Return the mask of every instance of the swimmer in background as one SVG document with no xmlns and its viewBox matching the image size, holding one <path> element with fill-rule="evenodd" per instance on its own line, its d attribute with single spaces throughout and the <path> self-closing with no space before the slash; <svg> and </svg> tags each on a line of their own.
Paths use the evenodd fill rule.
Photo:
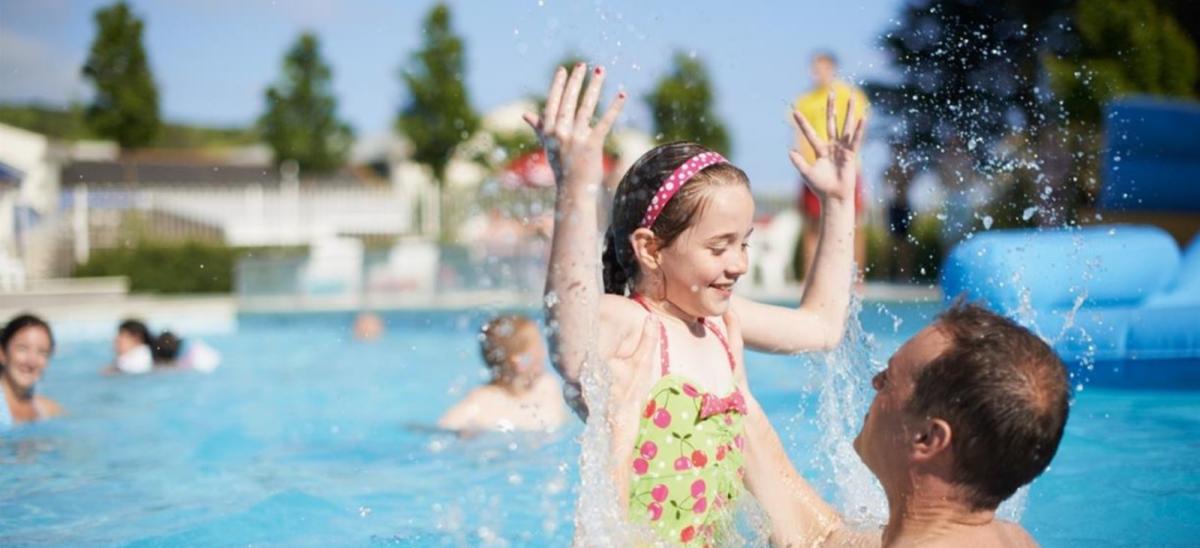
<svg viewBox="0 0 1200 548">
<path fill-rule="evenodd" d="M 107 367 L 102 370 L 102 374 L 108 375 L 127 374 L 142 374 L 151 372 L 153 368 L 153 358 L 150 346 L 152 337 L 147 327 L 141 320 L 128 319 L 121 322 L 113 341 L 114 361 Z"/>
<path fill-rule="evenodd" d="M 483 327 L 481 338 L 481 354 L 492 376 L 490 383 L 473 390 L 444 414 L 437 423 L 440 428 L 459 431 L 553 431 L 567 421 L 568 413 L 559 383 L 545 371 L 547 352 L 536 323 L 524 315 L 505 315 L 494 318 Z"/>
<path fill-rule="evenodd" d="M 41 380 L 54 349 L 54 341 L 50 326 L 44 321 L 34 315 L 24 314 L 15 317 L 6 324 L 0 334 L 0 393 L 4 397 L 0 401 L 0 430 L 13 425 L 63 415 L 63 409 L 54 401 L 34 393 L 36 384 Z"/>
<path fill-rule="evenodd" d="M 210 346 L 199 340 L 183 340 L 170 331 L 165 331 L 153 340 L 152 351 L 154 369 L 189 369 L 211 374 L 220 364 L 221 360 L 221 354 Z"/>
<path fill-rule="evenodd" d="M 379 315 L 372 312 L 363 312 L 358 314 L 354 322 L 353 329 L 354 336 L 356 340 L 369 342 L 377 340 L 384 333 L 384 325 L 382 320 Z"/>
</svg>

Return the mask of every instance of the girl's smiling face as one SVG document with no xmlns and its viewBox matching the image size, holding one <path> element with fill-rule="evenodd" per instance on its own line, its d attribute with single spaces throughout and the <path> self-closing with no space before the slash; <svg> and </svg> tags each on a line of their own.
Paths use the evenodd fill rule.
<svg viewBox="0 0 1200 548">
<path fill-rule="evenodd" d="M 670 245 L 661 250 L 661 268 L 666 286 L 666 299 L 687 314 L 696 317 L 709 317 L 723 315 L 728 308 L 734 283 L 748 270 L 748 239 L 751 233 L 754 213 L 754 202 L 747 185 L 716 185 L 706 191 L 702 208 L 695 217 L 696 221 L 682 232 Z"/>
<path fill-rule="evenodd" d="M 0 359 L 4 364 L 4 374 L 13 386 L 22 390 L 29 390 L 39 381 L 49 361 L 52 351 L 52 344 L 50 335 L 43 327 L 32 325 L 20 330 L 10 339 L 0 353 Z"/>
</svg>

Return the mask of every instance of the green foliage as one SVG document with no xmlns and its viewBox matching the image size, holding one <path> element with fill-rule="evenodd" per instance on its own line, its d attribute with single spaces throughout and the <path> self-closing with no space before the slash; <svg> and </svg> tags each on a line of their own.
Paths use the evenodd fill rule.
<svg viewBox="0 0 1200 548">
<path fill-rule="evenodd" d="M 73 104 L 69 109 L 62 109 L 34 104 L 28 105 L 13 105 L 0 105 L 0 123 L 6 124 L 21 128 L 56 139 L 75 140 L 94 138 L 95 136 L 87 126 L 82 107 Z"/>
<path fill-rule="evenodd" d="M 28 105 L 0 105 L 0 122 L 38 133 L 54 139 L 73 141 L 100 138 L 88 128 L 82 107 L 73 105 L 65 109 L 34 104 Z M 257 137 L 254 131 L 242 128 L 214 128 L 171 123 L 163 123 L 151 146 L 166 148 L 199 148 L 241 146 L 256 143 Z"/>
<path fill-rule="evenodd" d="M 1073 121 L 1094 125 L 1099 124 L 1104 104 L 1118 96 L 1135 93 L 1182 97 L 1193 96 L 1198 76 L 1198 59 L 1196 46 L 1174 18 L 1152 0 L 1080 0 L 1075 11 L 1075 27 L 1081 46 L 1076 54 L 1063 58 L 1048 56 L 1045 61 L 1053 88 L 1064 101 Z"/>
<path fill-rule="evenodd" d="M 731 144 L 726 128 L 713 111 L 714 98 L 709 77 L 701 61 L 684 53 L 675 53 L 672 71 L 663 77 L 646 99 L 653 116 L 656 138 L 659 142 L 686 141 L 697 142 L 726 155 L 731 153 Z"/>
<path fill-rule="evenodd" d="M 276 163 L 294 159 L 303 171 L 323 173 L 332 171 L 343 165 L 352 140 L 352 129 L 336 117 L 337 102 L 332 90 L 332 72 L 328 64 L 321 58 L 318 39 L 314 34 L 307 32 L 302 34 L 284 57 L 282 79 L 266 91 L 266 111 L 260 118 L 258 124 L 263 137 L 273 150 Z"/>
<path fill-rule="evenodd" d="M 130 281 L 130 290 L 136 292 L 185 293 L 227 293 L 231 291 L 234 265 L 239 251 L 223 245 L 197 242 L 175 243 L 162 243 L 141 241 L 135 247 L 99 250 L 93 253 L 88 262 L 77 267 L 73 275 L 77 277 L 108 276 L 127 276 Z"/>
<path fill-rule="evenodd" d="M 97 11 L 94 16 L 97 28 L 97 35 L 92 43 L 89 56 L 82 69 L 83 76 L 90 80 L 95 88 L 95 97 L 86 112 L 87 124 L 95 134 L 116 141 L 123 147 L 140 147 L 152 143 L 160 126 L 158 94 L 142 43 L 143 23 L 123 0 Z"/>
<path fill-rule="evenodd" d="M 456 146 L 467 139 L 477 129 L 479 122 L 477 114 L 472 110 L 464 83 L 465 73 L 464 44 L 451 27 L 451 14 L 447 5 L 439 3 L 429 13 L 423 23 L 424 46 L 414 53 L 408 67 L 400 72 L 409 96 L 396 121 L 396 128 L 412 142 L 414 149 L 413 157 L 417 162 L 430 166 L 439 182 L 443 180 L 446 167 Z"/>
<path fill-rule="evenodd" d="M 1073 0 L 1017 0 L 1001 2 L 982 2 L 975 0 L 932 0 L 905 3 L 894 30 L 884 35 L 882 44 L 893 68 L 900 77 L 899 82 L 871 82 L 865 86 L 878 108 L 900 120 L 898 140 L 911 152 L 919 170 L 935 168 L 946 151 L 943 144 L 956 137 L 963 143 L 973 143 L 972 152 L 978 159 L 992 153 L 992 145 L 1009 135 L 1015 126 L 1023 129 L 1030 142 L 1036 142 L 1036 136 L 1054 111 L 1037 90 L 1041 82 L 1040 54 L 1065 40 L 1064 18 Z"/>
</svg>

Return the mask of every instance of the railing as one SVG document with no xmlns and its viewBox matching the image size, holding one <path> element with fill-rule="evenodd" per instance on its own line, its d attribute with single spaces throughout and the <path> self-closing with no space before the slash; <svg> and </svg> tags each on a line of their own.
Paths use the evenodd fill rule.
<svg viewBox="0 0 1200 548">
<path fill-rule="evenodd" d="M 178 239 L 197 235 L 208 236 L 211 230 L 222 235 L 226 243 L 237 246 L 285 246 L 306 244 L 316 238 L 338 235 L 374 235 L 395 236 L 413 232 L 411 204 L 406 197 L 390 188 L 377 188 L 354 185 L 274 185 L 252 184 L 235 186 L 197 185 L 159 185 L 142 183 L 135 187 L 103 185 L 83 186 L 64 192 L 62 206 L 76 216 L 85 215 L 95 220 L 75 224 L 90 228 L 118 225 L 125 220 L 127 212 L 157 212 L 151 228 L 157 236 Z M 81 202 L 87 207 L 76 207 Z"/>
</svg>

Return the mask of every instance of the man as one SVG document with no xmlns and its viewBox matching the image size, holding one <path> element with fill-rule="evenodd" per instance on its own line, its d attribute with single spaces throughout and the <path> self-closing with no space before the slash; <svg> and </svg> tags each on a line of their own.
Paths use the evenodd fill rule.
<svg viewBox="0 0 1200 548">
<path fill-rule="evenodd" d="M 1068 414 L 1070 390 L 1064 365 L 1045 342 L 1015 323 L 977 306 L 957 303 L 901 347 L 872 382 L 877 393 L 853 447 L 884 488 L 890 516 L 881 536 L 852 531 L 794 470 L 778 438 L 757 403 L 751 400 L 746 422 L 746 482 L 772 520 L 772 541 L 790 546 L 880 545 L 885 546 L 1029 546 L 1037 544 L 1019 525 L 995 519 L 998 505 L 1045 470 L 1057 450 Z"/>
<path fill-rule="evenodd" d="M 807 120 L 822 139 L 828 139 L 826 108 L 828 95 L 832 92 L 836 97 L 835 124 L 844 124 L 849 99 L 853 96 L 856 104 L 856 117 L 862 120 L 869 103 L 861 90 L 836 78 L 837 60 L 831 53 L 819 52 L 813 56 L 811 65 L 812 89 L 796 99 L 793 109 Z M 803 271 L 806 278 L 811 268 L 819 235 L 817 229 L 820 225 L 820 202 L 807 185 L 802 184 L 800 205 L 804 220 L 802 236 L 803 244 Z M 865 265 L 865 240 L 864 231 L 856 229 L 855 246 L 855 261 L 860 269 Z M 813 150 L 796 126 L 796 150 L 800 150 L 809 162 L 815 159 Z M 855 196 L 856 214 L 862 215 L 862 183 L 861 168 Z"/>
</svg>

